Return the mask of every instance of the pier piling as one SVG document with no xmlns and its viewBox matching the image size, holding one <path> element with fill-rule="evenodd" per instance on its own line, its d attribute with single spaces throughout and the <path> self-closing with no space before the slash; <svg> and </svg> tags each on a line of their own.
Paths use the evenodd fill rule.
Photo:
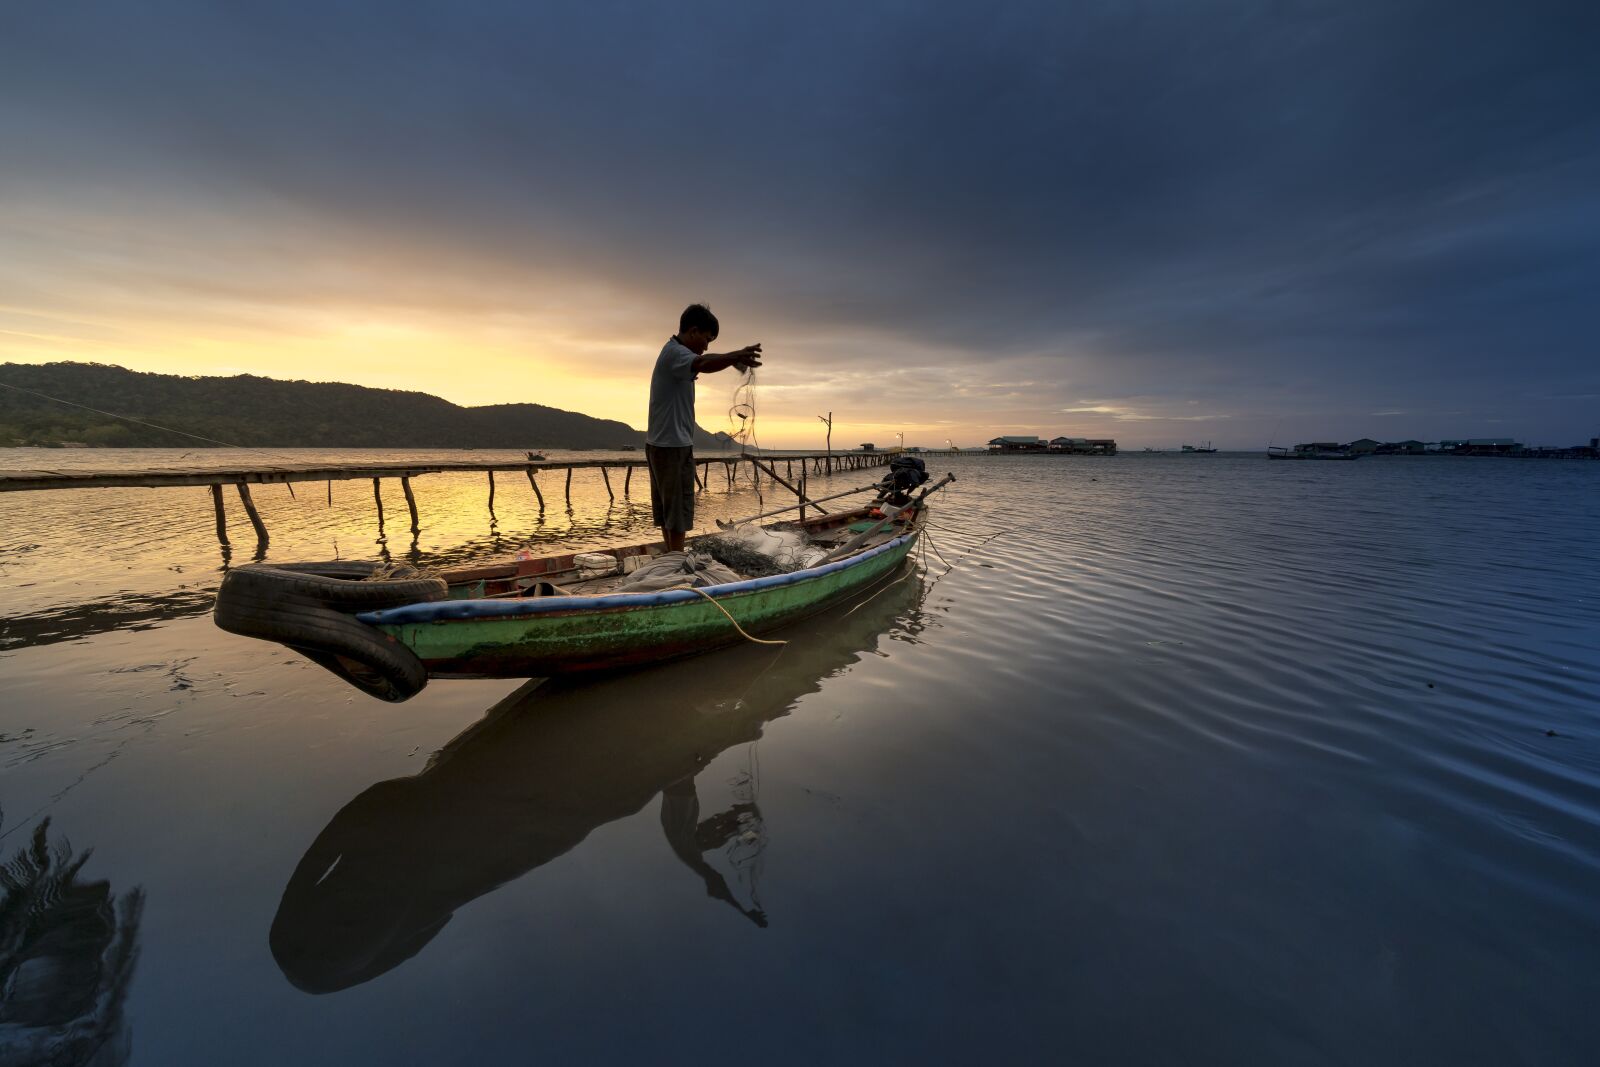
<svg viewBox="0 0 1600 1067">
<path fill-rule="evenodd" d="M 415 535 L 420 532 L 420 527 L 418 513 L 409 477 L 401 477 L 401 482 L 403 493 L 407 504 L 411 522 L 410 531 Z"/>
<path fill-rule="evenodd" d="M 222 486 L 218 484 L 210 485 L 210 490 L 213 504 L 216 530 L 219 542 L 226 547 L 230 543 L 227 535 L 224 503 L 222 493 Z"/>
<path fill-rule="evenodd" d="M 527 477 L 538 502 L 539 510 L 543 512 L 545 505 L 544 498 L 536 480 L 535 470 L 530 467 L 526 469 Z"/>
<path fill-rule="evenodd" d="M 247 515 L 256 533 L 259 542 L 264 543 L 268 541 L 268 534 L 263 522 L 253 502 L 248 485 L 241 483 L 237 483 L 236 488 Z"/>
</svg>

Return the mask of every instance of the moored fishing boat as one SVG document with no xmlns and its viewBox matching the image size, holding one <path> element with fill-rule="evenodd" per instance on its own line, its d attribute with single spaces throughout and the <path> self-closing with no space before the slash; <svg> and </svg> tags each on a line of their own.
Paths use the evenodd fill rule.
<svg viewBox="0 0 1600 1067">
<path fill-rule="evenodd" d="M 396 702 L 408 699 L 434 678 L 537 677 L 615 669 L 696 654 L 768 633 L 874 586 L 899 568 L 919 537 L 927 496 L 954 479 L 950 476 L 915 497 L 885 489 L 877 506 L 767 527 L 804 549 L 804 565 L 759 576 L 710 565 L 694 550 L 681 561 L 665 557 L 658 542 L 447 570 L 433 575 L 360 563 L 249 565 L 229 571 L 219 592 L 214 619 L 223 630 L 284 643 L 371 695 Z M 688 544 L 711 551 L 718 535 L 706 535 Z M 647 568 L 667 576 L 640 584 Z"/>
</svg>

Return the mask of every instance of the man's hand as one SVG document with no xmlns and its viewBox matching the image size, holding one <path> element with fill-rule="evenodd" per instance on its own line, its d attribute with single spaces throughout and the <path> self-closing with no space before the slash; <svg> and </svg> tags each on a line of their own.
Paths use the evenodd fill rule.
<svg viewBox="0 0 1600 1067">
<path fill-rule="evenodd" d="M 693 367 L 695 373 L 714 373 L 730 367 L 736 367 L 742 370 L 749 370 L 761 366 L 761 346 L 758 342 L 736 351 L 718 354 L 706 353 L 696 357 Z"/>
</svg>

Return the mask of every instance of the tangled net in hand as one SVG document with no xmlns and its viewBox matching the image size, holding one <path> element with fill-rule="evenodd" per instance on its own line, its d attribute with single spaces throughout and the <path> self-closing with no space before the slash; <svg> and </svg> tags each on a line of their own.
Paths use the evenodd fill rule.
<svg viewBox="0 0 1600 1067">
<path fill-rule="evenodd" d="M 754 368 L 744 368 L 742 380 L 733 393 L 732 404 L 728 410 L 729 433 L 739 444 L 742 455 L 749 446 L 760 448 L 756 434 L 756 372 Z"/>
</svg>

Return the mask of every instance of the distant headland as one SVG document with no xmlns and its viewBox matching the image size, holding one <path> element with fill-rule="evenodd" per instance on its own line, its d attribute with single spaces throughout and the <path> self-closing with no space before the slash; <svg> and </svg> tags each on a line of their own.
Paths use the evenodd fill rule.
<svg viewBox="0 0 1600 1067">
<path fill-rule="evenodd" d="M 0 399 L 0 446 L 133 447 L 202 447 L 207 443 L 165 429 L 241 446 L 270 447 L 467 448 L 620 448 L 643 445 L 645 433 L 624 423 L 528 402 L 465 408 L 427 393 L 363 387 L 351 384 L 280 380 L 257 376 L 195 377 L 136 372 L 118 366 L 60 361 L 46 364 L 0 363 Z M 696 445 L 708 449 L 730 447 L 731 437 L 698 429 Z"/>
</svg>

